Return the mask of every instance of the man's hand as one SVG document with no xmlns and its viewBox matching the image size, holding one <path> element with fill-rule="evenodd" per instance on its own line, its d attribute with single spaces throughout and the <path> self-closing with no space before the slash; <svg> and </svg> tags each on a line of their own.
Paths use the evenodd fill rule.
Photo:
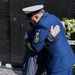
<svg viewBox="0 0 75 75">
<path fill-rule="evenodd" d="M 60 32 L 60 28 L 57 24 L 53 29 L 53 26 L 51 26 L 50 32 L 53 36 L 54 37 Z"/>
</svg>

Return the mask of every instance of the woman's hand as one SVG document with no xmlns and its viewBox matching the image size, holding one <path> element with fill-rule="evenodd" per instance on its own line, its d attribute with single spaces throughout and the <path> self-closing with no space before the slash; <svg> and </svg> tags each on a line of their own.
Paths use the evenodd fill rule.
<svg viewBox="0 0 75 75">
<path fill-rule="evenodd" d="M 51 26 L 50 32 L 53 36 L 54 37 L 60 32 L 60 28 L 59 25 L 56 25 L 53 29 L 53 26 Z"/>
</svg>

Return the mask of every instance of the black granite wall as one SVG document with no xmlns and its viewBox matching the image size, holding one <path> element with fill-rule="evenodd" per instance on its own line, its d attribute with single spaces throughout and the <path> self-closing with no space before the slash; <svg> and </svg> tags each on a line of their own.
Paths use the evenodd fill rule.
<svg viewBox="0 0 75 75">
<path fill-rule="evenodd" d="M 26 13 L 22 12 L 22 8 L 32 5 L 38 4 L 42 4 L 46 7 L 44 9 L 50 13 L 56 15 L 59 19 L 60 17 L 60 19 L 64 17 L 71 18 L 75 18 L 75 1 L 73 0 L 58 0 L 60 1 L 56 0 L 9 0 L 11 1 L 7 0 L 0 0 L 0 60 L 7 62 L 11 62 L 14 66 L 15 63 L 16 65 L 21 64 L 22 61 L 24 56 L 25 48 L 24 36 L 26 32 L 29 27 L 27 22 L 25 20 L 25 14 Z"/>
</svg>

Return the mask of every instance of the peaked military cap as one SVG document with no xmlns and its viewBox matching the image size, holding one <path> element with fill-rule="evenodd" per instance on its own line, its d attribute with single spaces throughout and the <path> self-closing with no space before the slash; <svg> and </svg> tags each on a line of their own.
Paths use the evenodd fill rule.
<svg viewBox="0 0 75 75">
<path fill-rule="evenodd" d="M 22 9 L 25 13 L 27 17 L 27 19 L 31 18 L 32 16 L 38 13 L 42 10 L 44 6 L 42 5 L 36 5 L 32 6 L 26 7 Z"/>
</svg>

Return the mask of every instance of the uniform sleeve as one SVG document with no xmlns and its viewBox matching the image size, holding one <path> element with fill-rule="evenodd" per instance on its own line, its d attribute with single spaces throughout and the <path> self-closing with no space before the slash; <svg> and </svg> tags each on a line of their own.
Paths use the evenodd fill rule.
<svg viewBox="0 0 75 75">
<path fill-rule="evenodd" d="M 38 26 L 35 31 L 35 34 L 33 40 L 29 39 L 28 37 L 27 41 L 26 39 L 27 45 L 30 49 L 30 50 L 38 52 L 41 51 L 42 47 L 43 48 L 45 41 L 46 38 L 49 32 L 49 28 L 48 30 L 47 28 L 42 26 Z"/>
</svg>

